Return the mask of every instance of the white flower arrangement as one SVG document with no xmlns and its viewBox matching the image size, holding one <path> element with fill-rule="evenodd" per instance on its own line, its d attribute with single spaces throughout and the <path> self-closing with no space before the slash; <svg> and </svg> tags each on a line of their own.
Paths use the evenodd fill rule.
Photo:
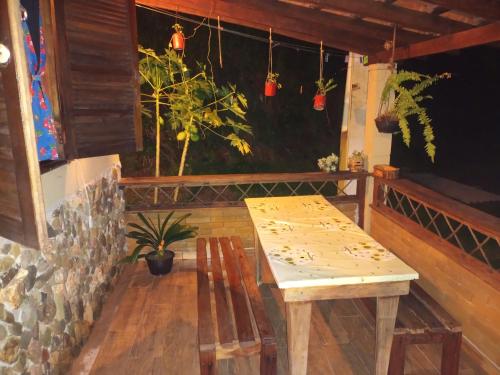
<svg viewBox="0 0 500 375">
<path fill-rule="evenodd" d="M 323 171 L 329 173 L 337 171 L 338 161 L 339 163 L 339 157 L 334 153 L 332 153 L 332 154 L 322 158 L 318 159 L 318 167 Z"/>
</svg>

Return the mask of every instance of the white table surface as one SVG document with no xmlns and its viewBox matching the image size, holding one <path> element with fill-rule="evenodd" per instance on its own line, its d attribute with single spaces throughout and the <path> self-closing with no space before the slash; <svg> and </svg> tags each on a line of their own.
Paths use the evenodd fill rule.
<svg viewBox="0 0 500 375">
<path fill-rule="evenodd" d="M 245 199 L 262 247 L 277 285 L 280 289 L 303 287 L 344 285 L 411 280 L 418 278 L 418 273 L 377 242 L 323 197 L 319 195 L 307 196 L 278 197 L 266 198 L 251 198 Z"/>
</svg>

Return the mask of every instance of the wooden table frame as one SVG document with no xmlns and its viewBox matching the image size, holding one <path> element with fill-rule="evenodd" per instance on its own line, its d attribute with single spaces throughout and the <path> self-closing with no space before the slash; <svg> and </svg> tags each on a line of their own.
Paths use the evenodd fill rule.
<svg viewBox="0 0 500 375">
<path fill-rule="evenodd" d="M 377 297 L 376 330 L 376 346 L 375 375 L 386 375 L 388 370 L 393 336 L 400 295 L 405 295 L 409 293 L 410 281 L 396 281 L 365 284 L 315 287 L 307 287 L 280 289 L 286 306 L 287 335 L 288 347 L 289 375 L 305 375 L 307 371 L 308 349 L 310 330 L 312 301 L 322 300 L 352 298 Z M 263 253 L 256 229 L 254 230 L 256 269 L 257 284 L 262 284 L 262 258 L 267 259 Z"/>
</svg>

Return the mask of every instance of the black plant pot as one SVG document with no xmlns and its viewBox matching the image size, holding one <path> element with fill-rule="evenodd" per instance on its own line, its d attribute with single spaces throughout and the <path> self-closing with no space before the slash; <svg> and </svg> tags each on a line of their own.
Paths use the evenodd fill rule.
<svg viewBox="0 0 500 375">
<path fill-rule="evenodd" d="M 171 271 L 173 263 L 173 259 L 175 255 L 171 250 L 166 250 L 163 257 L 158 257 L 155 251 L 149 253 L 145 256 L 151 275 L 163 275 L 167 274 Z"/>
<path fill-rule="evenodd" d="M 379 132 L 382 133 L 388 133 L 392 134 L 397 132 L 400 130 L 399 125 L 399 119 L 396 117 L 392 115 L 383 114 L 383 115 L 378 116 L 375 120 L 376 125 Z"/>
</svg>

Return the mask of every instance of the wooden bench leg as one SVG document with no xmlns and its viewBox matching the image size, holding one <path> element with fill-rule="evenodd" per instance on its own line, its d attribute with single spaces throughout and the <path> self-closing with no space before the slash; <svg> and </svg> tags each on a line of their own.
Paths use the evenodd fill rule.
<svg viewBox="0 0 500 375">
<path fill-rule="evenodd" d="M 277 371 L 277 352 L 276 343 L 274 342 L 270 344 L 262 343 L 262 346 L 260 358 L 260 375 L 276 375 Z"/>
<path fill-rule="evenodd" d="M 459 368 L 460 353 L 462 337 L 462 332 L 457 332 L 445 336 L 443 343 L 442 353 L 441 374 L 444 375 L 457 375 Z"/>
<path fill-rule="evenodd" d="M 403 375 L 404 373 L 405 362 L 406 348 L 406 337 L 403 335 L 394 335 L 392 344 L 390 360 L 389 365 L 388 375 Z"/>
<path fill-rule="evenodd" d="M 208 351 L 201 351 L 200 349 L 199 353 L 200 361 L 200 375 L 215 375 L 216 373 L 216 360 L 215 351 L 212 350 Z"/>
</svg>

